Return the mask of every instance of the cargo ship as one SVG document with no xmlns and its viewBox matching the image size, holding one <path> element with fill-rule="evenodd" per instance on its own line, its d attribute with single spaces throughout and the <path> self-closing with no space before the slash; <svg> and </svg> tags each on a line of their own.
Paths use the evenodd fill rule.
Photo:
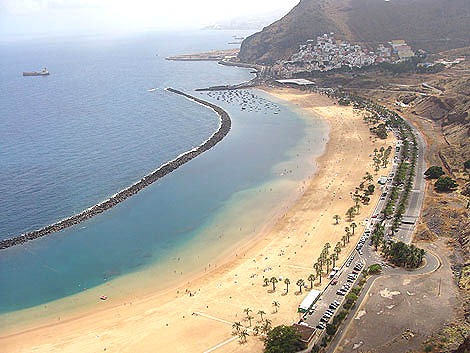
<svg viewBox="0 0 470 353">
<path fill-rule="evenodd" d="M 50 75 L 50 74 L 45 67 L 39 72 L 23 72 L 23 76 L 45 76 Z"/>
</svg>

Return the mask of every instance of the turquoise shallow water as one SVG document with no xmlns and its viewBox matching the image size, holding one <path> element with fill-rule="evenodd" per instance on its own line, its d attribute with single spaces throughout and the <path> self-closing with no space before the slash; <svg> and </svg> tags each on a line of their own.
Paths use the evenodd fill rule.
<svg viewBox="0 0 470 353">
<path fill-rule="evenodd" d="M 271 102 L 265 94 L 257 90 L 250 91 L 250 108 L 240 109 L 242 101 L 195 93 L 194 88 L 216 84 L 241 82 L 251 77 L 249 70 L 225 67 L 209 62 L 170 62 L 163 60 L 163 56 L 227 46 L 233 32 L 198 32 L 189 34 L 155 34 L 126 38 L 78 38 L 41 43 L 1 44 L 6 55 L 1 57 L 3 71 L 0 99 L 6 113 L 1 117 L 4 128 L 0 132 L 0 191 L 1 237 L 18 234 L 50 223 L 88 207 L 129 185 L 160 165 L 207 139 L 218 126 L 218 117 L 213 111 L 163 90 L 167 86 L 181 89 L 218 104 L 228 111 L 232 119 L 232 130 L 224 140 L 212 149 L 109 211 L 68 230 L 0 252 L 0 314 L 36 306 L 65 297 L 130 274 L 150 271 L 158 278 L 178 279 L 178 272 L 186 273 L 200 269 L 233 244 L 253 236 L 276 213 L 282 202 L 296 194 L 299 182 L 313 173 L 313 153 L 320 153 L 324 145 L 326 128 L 322 121 L 305 119 L 291 107 Z M 22 78 L 19 73 L 45 61 L 53 75 L 47 78 Z M 166 282 L 150 281 L 147 275 L 140 285 L 157 288 Z M 121 283 L 113 289 L 117 293 L 133 291 Z M 7 323 L 0 317 L 0 326 Z"/>
</svg>

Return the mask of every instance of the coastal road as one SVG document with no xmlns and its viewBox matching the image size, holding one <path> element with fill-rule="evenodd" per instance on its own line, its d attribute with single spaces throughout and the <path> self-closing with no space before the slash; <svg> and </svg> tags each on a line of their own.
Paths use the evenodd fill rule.
<svg viewBox="0 0 470 353">
<path fill-rule="evenodd" d="M 413 188 L 410 194 L 410 198 L 408 202 L 408 206 L 399 230 L 394 236 L 396 239 L 404 242 L 410 244 L 412 240 L 412 236 L 423 205 L 425 189 L 426 185 L 425 184 L 424 172 L 426 171 L 426 164 L 424 156 L 425 155 L 426 147 L 425 141 L 420 133 L 414 126 L 410 124 L 414 133 L 415 134 L 418 146 L 418 151 Z"/>
<path fill-rule="evenodd" d="M 329 306 L 334 301 L 343 302 L 345 297 L 336 293 L 348 281 L 348 275 L 352 273 L 354 266 L 359 263 L 364 265 L 364 269 L 372 263 L 383 262 L 383 259 L 375 259 L 376 253 L 369 250 L 368 241 L 367 239 L 364 245 L 360 251 L 354 250 L 348 258 L 343 264 L 333 279 L 328 279 L 329 282 L 316 303 L 317 307 L 313 312 L 305 314 L 302 319 L 305 323 L 312 327 L 316 327 L 320 322 L 320 320 Z M 381 196 L 372 214 L 373 217 L 365 221 L 365 231 L 371 230 L 374 223 L 377 222 L 380 215 L 387 202 L 387 197 Z M 390 178 L 385 185 L 381 186 L 380 192 L 383 193 L 392 187 Z M 395 173 L 398 167 L 398 163 L 393 163 L 390 173 Z M 321 338 L 323 331 L 318 330 L 316 342 Z M 355 284 L 357 280 L 350 284 L 351 289 Z M 395 153 L 395 155 L 398 159 L 400 153 Z M 355 237 L 359 243 L 361 237 Z M 340 306 L 335 312 L 335 313 L 342 309 Z M 365 232 L 360 235 L 366 238 Z M 336 281 L 335 285 L 332 284 Z"/>
<path fill-rule="evenodd" d="M 360 262 L 364 264 L 364 269 L 373 264 L 378 263 L 382 265 L 383 269 L 382 275 L 392 275 L 401 276 L 407 274 L 411 274 L 420 275 L 429 273 L 437 269 L 440 265 L 439 259 L 435 255 L 427 253 L 425 257 L 425 264 L 420 268 L 412 271 L 399 268 L 394 268 L 387 264 L 381 256 L 373 249 L 367 239 L 360 251 L 354 250 L 348 259 L 354 258 L 351 261 L 346 261 L 340 269 L 334 279 L 338 284 L 332 285 L 333 280 L 328 280 L 330 281 L 317 302 L 317 306 L 313 312 L 307 313 L 302 317 L 302 321 L 312 327 L 316 327 L 330 304 L 335 300 L 343 304 L 344 296 L 336 294 L 337 290 L 343 286 L 347 281 L 347 277 L 352 271 L 356 263 Z M 424 172 L 426 168 L 426 164 L 424 159 L 425 147 L 425 143 L 423 138 L 417 129 L 411 125 L 417 141 L 418 147 L 418 153 L 415 171 L 414 182 L 403 221 L 398 232 L 394 233 L 394 239 L 410 244 L 415 228 L 416 222 L 419 217 L 424 199 L 425 185 Z M 352 311 L 330 345 L 328 352 L 333 352 L 347 330 L 350 322 L 355 316 L 355 311 L 360 307 L 362 302 L 373 283 L 378 276 L 374 276 L 365 284 L 356 304 L 356 310 Z M 370 229 L 377 220 L 386 204 L 387 197 L 381 197 L 372 215 L 377 217 L 371 218 L 365 230 Z M 324 334 L 324 330 L 317 330 L 316 336 L 311 343 L 319 342 Z M 386 184 L 382 187 L 382 191 L 386 191 L 392 186 L 388 180 Z M 392 166 L 392 172 L 395 173 L 398 166 L 395 162 Z M 386 229 L 390 229 L 390 225 L 385 222 Z M 335 314 L 340 311 L 342 306 L 335 310 Z M 354 286 L 355 282 L 351 285 L 351 289 Z M 362 236 L 366 236 L 363 232 Z M 348 262 L 351 264 L 346 266 Z"/>
<path fill-rule="evenodd" d="M 395 268 L 386 263 L 383 259 L 373 248 L 367 241 L 363 249 L 363 258 L 368 266 L 377 263 L 382 265 L 383 271 L 381 275 L 372 277 L 364 286 L 356 304 L 355 309 L 350 312 L 347 318 L 334 338 L 330 343 L 327 352 L 333 353 L 347 331 L 350 324 L 362 304 L 363 300 L 367 298 L 367 294 L 377 278 L 387 275 L 395 276 L 412 275 L 423 275 L 428 274 L 438 269 L 441 264 L 439 258 L 435 255 L 429 252 L 426 253 L 423 266 L 414 270 L 408 270 L 401 268 Z M 410 244 L 411 243 L 417 220 L 419 217 L 424 199 L 425 185 L 424 172 L 426 169 L 426 163 L 424 157 L 426 145 L 422 136 L 416 128 L 410 124 L 417 140 L 418 148 L 418 153 L 415 171 L 414 182 L 403 221 L 398 232 L 394 234 L 394 239 Z"/>
</svg>

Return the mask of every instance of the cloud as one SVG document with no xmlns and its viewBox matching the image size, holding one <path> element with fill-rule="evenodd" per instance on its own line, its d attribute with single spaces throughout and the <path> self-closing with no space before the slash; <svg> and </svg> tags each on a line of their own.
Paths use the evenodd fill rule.
<svg viewBox="0 0 470 353">
<path fill-rule="evenodd" d="M 0 30 L 5 33 L 52 32 L 94 31 L 138 31 L 142 29 L 161 29 L 198 28 L 202 26 L 244 16 L 250 16 L 275 10 L 282 10 L 286 12 L 300 0 L 240 0 L 234 1 L 212 0 L 0 0 Z"/>
<path fill-rule="evenodd" d="M 112 5 L 112 1 L 108 0 L 36 0 L 0 0 L 0 8 L 10 14 L 27 14 L 41 11 L 54 10 L 88 9 L 108 7 Z"/>
</svg>

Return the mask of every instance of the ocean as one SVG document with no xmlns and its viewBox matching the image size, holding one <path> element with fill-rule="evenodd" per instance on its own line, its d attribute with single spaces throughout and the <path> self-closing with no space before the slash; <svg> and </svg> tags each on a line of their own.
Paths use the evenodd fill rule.
<svg viewBox="0 0 470 353">
<path fill-rule="evenodd" d="M 106 294 L 111 297 L 125 296 L 145 289 L 151 291 L 167 287 L 187 276 L 203 269 L 239 244 L 253 237 L 283 210 L 287 200 L 292 200 L 300 193 L 299 182 L 312 176 L 315 170 L 314 158 L 323 152 L 328 126 L 320 119 L 309 119 L 294 107 L 277 102 L 260 90 L 243 90 L 239 95 L 195 92 L 196 88 L 246 81 L 253 77 L 250 69 L 220 66 L 215 62 L 174 62 L 165 60 L 166 56 L 230 47 L 232 36 L 248 35 L 239 31 L 196 31 L 172 33 L 150 33 L 117 37 L 107 36 L 85 36 L 0 43 L 0 104 L 1 108 L 0 151 L 0 240 L 42 227 L 79 212 L 101 201 L 138 180 L 164 163 L 202 143 L 218 128 L 219 118 L 212 110 L 164 90 L 172 87 L 219 105 L 231 115 L 232 129 L 224 140 L 213 148 L 119 205 L 92 219 L 68 229 L 25 244 L 0 251 L 0 328 L 22 320 L 26 322 L 98 302 L 96 293 L 106 284 Z M 22 71 L 38 71 L 45 66 L 52 74 L 48 77 L 21 77 Z"/>
</svg>

